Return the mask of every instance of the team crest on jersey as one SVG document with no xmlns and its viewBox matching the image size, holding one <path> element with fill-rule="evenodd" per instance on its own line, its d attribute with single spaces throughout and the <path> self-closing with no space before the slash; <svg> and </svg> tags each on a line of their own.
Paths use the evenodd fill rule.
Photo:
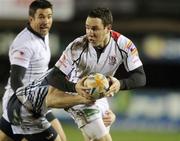
<svg viewBox="0 0 180 141">
<path fill-rule="evenodd" d="M 109 60 L 108 64 L 111 65 L 115 65 L 117 60 L 116 61 L 116 56 L 109 56 L 108 59 Z"/>
</svg>

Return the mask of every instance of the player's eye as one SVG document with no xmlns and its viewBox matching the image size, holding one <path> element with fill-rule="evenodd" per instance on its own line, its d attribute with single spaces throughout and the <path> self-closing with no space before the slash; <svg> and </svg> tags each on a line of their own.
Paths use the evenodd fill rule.
<svg viewBox="0 0 180 141">
<path fill-rule="evenodd" d="M 52 15 L 48 15 L 48 19 L 51 19 L 52 17 Z"/>
<path fill-rule="evenodd" d="M 38 15 L 40 16 L 37 18 L 42 19 L 44 19 L 46 17 L 42 15 Z"/>
</svg>

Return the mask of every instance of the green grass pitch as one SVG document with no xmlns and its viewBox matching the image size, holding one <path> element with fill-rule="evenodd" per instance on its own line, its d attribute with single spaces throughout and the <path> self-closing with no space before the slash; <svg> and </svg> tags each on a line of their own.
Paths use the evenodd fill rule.
<svg viewBox="0 0 180 141">
<path fill-rule="evenodd" d="M 124 131 L 112 130 L 111 133 L 113 140 L 114 141 L 180 141 L 180 131 L 178 132 L 151 132 L 143 131 L 145 132 L 135 131 Z M 65 132 L 67 136 L 68 141 L 83 141 L 83 138 L 81 134 L 80 130 L 73 125 L 63 125 Z"/>
</svg>

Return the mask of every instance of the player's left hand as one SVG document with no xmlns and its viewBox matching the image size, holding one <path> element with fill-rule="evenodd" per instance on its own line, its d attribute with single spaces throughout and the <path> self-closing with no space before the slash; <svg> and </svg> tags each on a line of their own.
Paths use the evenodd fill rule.
<svg viewBox="0 0 180 141">
<path fill-rule="evenodd" d="M 103 121 L 106 127 L 111 126 L 114 122 L 116 118 L 116 116 L 111 110 L 107 110 L 104 116 L 103 117 Z"/>
<path fill-rule="evenodd" d="M 104 94 L 109 97 L 115 96 L 114 95 L 114 93 L 117 93 L 120 89 L 120 81 L 114 77 L 112 76 L 108 76 L 110 83 L 111 84 L 109 90 Z"/>
</svg>

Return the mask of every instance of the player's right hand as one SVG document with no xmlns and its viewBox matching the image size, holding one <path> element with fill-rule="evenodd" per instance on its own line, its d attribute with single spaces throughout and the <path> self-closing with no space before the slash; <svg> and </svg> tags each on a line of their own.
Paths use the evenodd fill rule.
<svg viewBox="0 0 180 141">
<path fill-rule="evenodd" d="M 77 82 L 75 86 L 76 92 L 80 95 L 88 99 L 93 100 L 95 99 L 89 94 L 90 88 L 85 87 L 84 84 L 84 80 L 88 77 L 86 76 L 84 77 Z"/>
</svg>

